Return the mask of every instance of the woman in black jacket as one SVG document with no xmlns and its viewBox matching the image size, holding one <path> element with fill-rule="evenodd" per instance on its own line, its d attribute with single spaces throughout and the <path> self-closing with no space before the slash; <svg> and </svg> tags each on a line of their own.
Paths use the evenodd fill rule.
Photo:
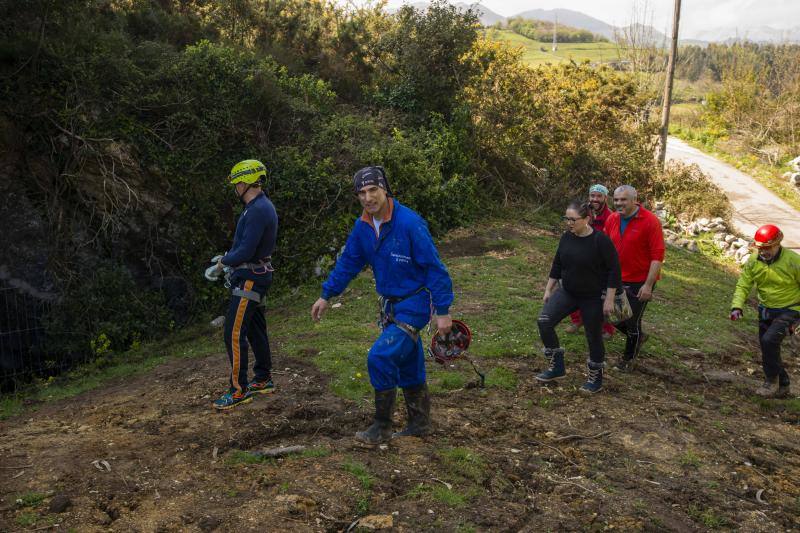
<svg viewBox="0 0 800 533">
<path fill-rule="evenodd" d="M 594 230 L 591 225 L 592 210 L 590 204 L 574 202 L 568 206 L 564 217 L 568 230 L 562 235 L 553 262 L 543 297 L 544 305 L 538 319 L 538 326 L 549 368 L 535 377 L 540 381 L 546 382 L 565 377 L 564 350 L 560 345 L 555 329 L 558 323 L 575 310 L 581 310 L 589 351 L 588 378 L 581 391 L 593 393 L 601 391 L 605 353 L 602 334 L 603 317 L 613 313 L 615 293 L 621 288 L 621 276 L 618 256 L 612 241 L 604 233 Z"/>
</svg>

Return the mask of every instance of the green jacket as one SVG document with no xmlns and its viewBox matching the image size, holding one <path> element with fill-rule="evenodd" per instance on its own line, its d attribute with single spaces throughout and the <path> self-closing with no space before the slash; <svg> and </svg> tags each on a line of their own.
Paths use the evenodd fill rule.
<svg viewBox="0 0 800 533">
<path fill-rule="evenodd" d="M 759 259 L 757 253 L 753 254 L 743 267 L 734 292 L 731 308 L 743 309 L 747 298 L 753 286 L 757 289 L 759 303 L 768 308 L 789 308 L 800 311 L 800 255 L 790 249 L 782 248 L 778 257 L 773 263 L 769 264 Z"/>
</svg>

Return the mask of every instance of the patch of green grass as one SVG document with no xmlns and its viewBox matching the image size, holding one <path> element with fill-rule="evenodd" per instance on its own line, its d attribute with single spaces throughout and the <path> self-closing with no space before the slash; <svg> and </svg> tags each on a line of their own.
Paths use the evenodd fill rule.
<svg viewBox="0 0 800 533">
<path fill-rule="evenodd" d="M 21 507 L 36 507 L 42 503 L 45 500 L 46 496 L 45 494 L 32 491 L 28 491 L 17 496 L 16 500 L 16 504 Z"/>
<path fill-rule="evenodd" d="M 508 390 L 512 390 L 516 389 L 518 381 L 515 371 L 500 366 L 493 368 L 486 374 L 486 385 L 489 387 L 494 387 Z"/>
<path fill-rule="evenodd" d="M 586 60 L 594 62 L 606 62 L 620 59 L 616 44 L 608 42 L 586 43 L 559 43 L 556 53 L 552 51 L 552 43 L 546 43 L 533 40 L 508 30 L 490 28 L 483 31 L 487 37 L 491 40 L 507 43 L 512 49 L 521 47 L 523 51 L 522 61 L 532 66 L 544 65 L 548 63 L 555 64 L 568 63 L 571 59 L 578 63 Z"/>
<path fill-rule="evenodd" d="M 22 527 L 30 527 L 36 524 L 39 518 L 38 513 L 32 512 L 23 512 L 18 515 L 15 520 L 18 525 Z"/>
<path fill-rule="evenodd" d="M 325 457 L 329 456 L 333 453 L 329 448 L 323 447 L 313 447 L 304 450 L 298 454 L 300 457 L 307 458 L 312 458 Z"/>
<path fill-rule="evenodd" d="M 411 499 L 416 500 L 421 500 L 426 498 L 432 491 L 432 487 L 423 483 L 419 483 L 413 488 L 407 492 L 405 496 Z"/>
<path fill-rule="evenodd" d="M 470 523 L 461 523 L 456 528 L 456 533 L 477 533 L 477 528 L 474 524 Z"/>
<path fill-rule="evenodd" d="M 357 500 L 355 508 L 356 513 L 358 516 L 362 516 L 366 515 L 369 511 L 370 507 L 370 503 L 368 497 L 362 497 Z"/>
<path fill-rule="evenodd" d="M 263 463 L 275 464 L 275 458 L 266 457 L 260 454 L 255 453 L 243 450 L 234 449 L 227 454 L 224 460 L 225 464 L 229 465 L 244 464 L 265 464 Z"/>
<path fill-rule="evenodd" d="M 680 457 L 680 464 L 685 467 L 698 468 L 701 463 L 701 458 L 691 451 L 687 451 L 682 455 Z"/>
<path fill-rule="evenodd" d="M 690 403 L 699 407 L 703 406 L 705 402 L 705 400 L 704 396 L 697 394 L 689 394 L 687 397 L 687 401 Z"/>
<path fill-rule="evenodd" d="M 453 370 L 441 370 L 437 372 L 431 373 L 431 390 L 435 393 L 441 390 L 456 390 L 463 389 L 468 382 L 468 378 L 463 373 Z"/>
<path fill-rule="evenodd" d="M 442 485 L 438 485 L 433 487 L 431 494 L 432 499 L 453 508 L 464 508 L 468 502 L 468 497 L 455 490 Z"/>
<path fill-rule="evenodd" d="M 281 494 L 285 494 L 289 492 L 290 487 L 290 483 L 287 481 L 281 483 L 278 487 L 278 492 Z"/>
<path fill-rule="evenodd" d="M 760 408 L 767 411 L 787 411 L 795 414 L 800 413 L 800 398 L 778 399 L 773 399 L 763 398 L 752 394 L 750 397 L 751 402 L 755 404 Z"/>
<path fill-rule="evenodd" d="M 373 486 L 375 479 L 364 464 L 350 459 L 342 463 L 342 469 L 356 477 L 360 482 L 363 489 L 369 491 Z"/>
<path fill-rule="evenodd" d="M 713 508 L 709 507 L 704 509 L 699 505 L 695 503 L 689 504 L 688 513 L 693 520 L 702 524 L 709 529 L 716 529 L 727 525 L 728 521 L 723 517 L 717 514 Z"/>
<path fill-rule="evenodd" d="M 537 402 L 539 406 L 540 407 L 544 409 L 550 409 L 554 407 L 555 406 L 555 402 L 553 398 L 548 396 L 541 396 Z"/>
<path fill-rule="evenodd" d="M 438 454 L 441 459 L 444 466 L 451 474 L 471 480 L 477 483 L 481 483 L 485 479 L 487 472 L 486 464 L 483 458 L 474 452 L 466 448 L 460 447 L 441 449 Z"/>
</svg>

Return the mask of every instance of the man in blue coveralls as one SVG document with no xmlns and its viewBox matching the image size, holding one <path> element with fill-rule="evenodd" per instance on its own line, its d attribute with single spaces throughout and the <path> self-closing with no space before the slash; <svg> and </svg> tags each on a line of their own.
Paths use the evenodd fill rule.
<svg viewBox="0 0 800 533">
<path fill-rule="evenodd" d="M 423 348 L 419 333 L 431 318 L 432 311 L 436 314 L 437 328 L 442 335 L 448 333 L 452 326 L 449 308 L 453 300 L 452 284 L 448 271 L 440 259 L 426 223 L 420 215 L 396 201 L 392 196 L 383 167 L 371 166 L 359 170 L 354 176 L 354 190 L 363 208 L 362 216 L 358 219 L 332 272 L 322 286 L 322 296 L 312 305 L 312 318 L 318 321 L 327 309 L 329 299 L 342 293 L 348 284 L 367 264 L 371 265 L 381 302 L 383 331 L 369 351 L 367 362 L 371 384 L 375 390 L 375 422 L 366 430 L 355 434 L 356 441 L 372 445 L 383 443 L 393 437 L 426 435 L 431 432 L 430 415 L 430 397 L 427 389 Z M 391 434 L 392 418 L 398 385 L 403 389 L 408 415 L 406 430 Z"/>
<path fill-rule="evenodd" d="M 231 366 L 230 389 L 212 404 L 215 408 L 224 410 L 252 401 L 253 395 L 274 392 L 271 374 L 271 357 L 264 310 L 261 304 L 272 282 L 273 272 L 271 257 L 274 250 L 278 227 L 278 217 L 274 206 L 261 189 L 266 180 L 266 167 L 258 160 L 246 160 L 234 165 L 229 177 L 244 208 L 237 222 L 232 248 L 216 264 L 217 275 L 224 270 L 230 272 L 231 297 L 225 323 L 224 338 Z M 255 360 L 253 380 L 248 382 L 248 344 L 252 349 Z"/>
</svg>

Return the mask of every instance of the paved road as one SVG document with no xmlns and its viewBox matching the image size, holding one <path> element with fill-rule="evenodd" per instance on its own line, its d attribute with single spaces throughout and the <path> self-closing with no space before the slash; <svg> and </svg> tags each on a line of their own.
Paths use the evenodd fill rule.
<svg viewBox="0 0 800 533">
<path fill-rule="evenodd" d="M 730 165 L 710 156 L 674 137 L 670 137 L 667 146 L 667 159 L 697 164 L 725 193 L 731 202 L 734 210 L 732 222 L 736 229 L 748 237 L 752 237 L 759 226 L 768 223 L 777 224 L 784 233 L 784 246 L 800 251 L 800 213 L 748 175 Z"/>
</svg>

